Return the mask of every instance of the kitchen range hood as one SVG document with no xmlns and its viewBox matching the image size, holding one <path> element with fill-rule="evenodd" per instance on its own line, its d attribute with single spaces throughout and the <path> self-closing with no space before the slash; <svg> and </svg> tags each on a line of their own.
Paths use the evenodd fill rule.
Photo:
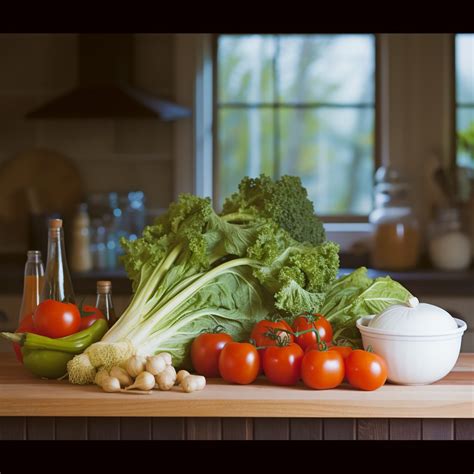
<svg viewBox="0 0 474 474">
<path fill-rule="evenodd" d="M 28 113 L 25 117 L 30 119 L 105 118 L 153 118 L 168 121 L 188 117 L 191 113 L 189 109 L 178 105 L 170 101 L 156 97 L 133 86 L 133 34 L 80 34 L 78 47 L 79 69 L 79 83 L 77 87 L 61 96 L 51 100 L 38 108 Z"/>
</svg>

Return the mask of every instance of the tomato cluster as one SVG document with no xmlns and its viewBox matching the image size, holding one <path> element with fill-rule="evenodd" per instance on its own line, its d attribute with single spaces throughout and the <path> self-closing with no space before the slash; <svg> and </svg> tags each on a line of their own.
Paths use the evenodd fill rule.
<svg viewBox="0 0 474 474">
<path fill-rule="evenodd" d="M 16 332 L 18 333 L 28 332 L 38 334 L 52 338 L 58 338 L 65 337 L 88 328 L 98 319 L 105 319 L 105 317 L 99 309 L 85 304 L 81 309 L 75 304 L 48 299 L 40 303 L 36 308 L 34 312 L 24 316 Z M 19 344 L 14 343 L 14 350 L 19 361 L 22 362 L 22 352 Z"/>
<path fill-rule="evenodd" d="M 339 386 L 345 379 L 353 386 L 362 390 L 375 390 L 385 383 L 387 376 L 387 368 L 384 360 L 372 352 L 361 350 L 354 350 L 347 346 L 332 345 L 333 331 L 331 325 L 322 315 L 309 313 L 296 317 L 291 327 L 285 320 L 263 320 L 256 324 L 251 333 L 251 342 L 235 342 L 230 335 L 220 332 L 202 334 L 193 341 L 191 352 L 192 363 L 197 373 L 209 377 L 221 376 L 227 382 L 241 384 L 250 384 L 263 372 L 270 382 L 279 385 L 294 385 L 301 379 L 307 387 L 314 389 L 330 389 Z"/>
</svg>

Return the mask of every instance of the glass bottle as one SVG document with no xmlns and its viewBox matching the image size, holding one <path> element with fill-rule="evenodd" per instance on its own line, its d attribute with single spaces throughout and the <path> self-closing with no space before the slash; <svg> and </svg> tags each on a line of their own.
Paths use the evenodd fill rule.
<svg viewBox="0 0 474 474">
<path fill-rule="evenodd" d="M 96 218 L 92 220 L 91 235 L 91 252 L 93 265 L 93 269 L 101 271 L 107 269 L 107 258 L 106 235 L 106 229 L 103 224 L 102 219 Z"/>
<path fill-rule="evenodd" d="M 83 272 L 90 271 L 93 265 L 92 261 L 90 237 L 90 221 L 86 202 L 82 203 L 79 207 L 73 221 L 72 238 L 71 267 L 72 271 L 77 272 Z"/>
<path fill-rule="evenodd" d="M 36 250 L 29 250 L 27 253 L 27 261 L 25 265 L 23 294 L 19 316 L 19 323 L 21 323 L 24 317 L 32 313 L 40 302 L 40 298 L 44 283 L 44 270 L 40 251 Z"/>
<path fill-rule="evenodd" d="M 97 281 L 97 296 L 96 303 L 95 307 L 99 309 L 104 315 L 110 328 L 117 320 L 112 300 L 112 285 L 110 281 Z"/>
<path fill-rule="evenodd" d="M 141 191 L 134 191 L 128 193 L 128 206 L 127 210 L 129 226 L 129 233 L 130 231 L 129 239 L 134 240 L 138 238 L 141 234 L 145 225 L 146 214 L 145 203 L 145 194 Z"/>
<path fill-rule="evenodd" d="M 51 219 L 49 222 L 48 239 L 48 250 L 44 285 L 41 300 L 53 299 L 59 301 L 66 301 L 71 303 L 75 303 L 75 297 L 66 258 L 63 229 L 61 219 Z"/>
<path fill-rule="evenodd" d="M 376 174 L 375 199 L 375 207 L 369 217 L 369 221 L 374 225 L 371 257 L 371 264 L 374 268 L 386 270 L 396 270 L 400 271 L 413 269 L 417 266 L 419 258 L 421 241 L 421 232 L 420 225 L 411 200 L 410 186 L 408 182 L 399 171 L 392 168 L 380 168 Z"/>
</svg>

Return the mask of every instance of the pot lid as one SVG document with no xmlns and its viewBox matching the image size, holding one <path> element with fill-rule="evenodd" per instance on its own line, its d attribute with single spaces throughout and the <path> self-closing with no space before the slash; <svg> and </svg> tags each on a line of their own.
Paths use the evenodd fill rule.
<svg viewBox="0 0 474 474">
<path fill-rule="evenodd" d="M 426 303 L 420 303 L 418 299 L 412 296 L 405 305 L 393 305 L 371 319 L 368 326 L 374 328 L 393 333 L 424 335 L 442 334 L 457 328 L 457 324 L 454 318 L 445 310 L 437 306 Z"/>
</svg>

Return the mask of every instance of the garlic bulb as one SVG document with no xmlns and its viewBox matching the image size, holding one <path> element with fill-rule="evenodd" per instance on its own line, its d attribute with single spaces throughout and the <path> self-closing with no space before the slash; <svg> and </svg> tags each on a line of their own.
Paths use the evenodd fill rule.
<svg viewBox="0 0 474 474">
<path fill-rule="evenodd" d="M 125 369 L 130 376 L 134 378 L 138 376 L 141 372 L 145 371 L 146 361 L 146 357 L 136 355 L 131 357 L 126 361 L 125 365 Z"/>
<path fill-rule="evenodd" d="M 161 355 L 157 355 L 159 356 L 151 356 L 147 357 L 146 366 L 146 371 L 150 372 L 153 376 L 157 375 L 163 371 L 167 366 L 165 358 L 161 357 Z"/>
<path fill-rule="evenodd" d="M 121 387 L 126 387 L 133 384 L 133 380 L 126 370 L 120 367 L 113 367 L 110 372 L 110 376 L 118 379 L 120 383 Z"/>
<path fill-rule="evenodd" d="M 368 325 L 371 328 L 382 330 L 395 334 L 414 335 L 432 335 L 445 333 L 457 328 L 457 324 L 453 317 L 447 312 L 441 308 L 427 303 L 420 303 L 416 297 L 412 296 L 405 305 L 393 305 L 371 319 Z"/>
<path fill-rule="evenodd" d="M 154 388 L 155 384 L 155 377 L 148 372 L 144 371 L 137 376 L 133 385 L 128 386 L 125 390 L 137 389 L 142 390 L 150 390 Z"/>
</svg>

